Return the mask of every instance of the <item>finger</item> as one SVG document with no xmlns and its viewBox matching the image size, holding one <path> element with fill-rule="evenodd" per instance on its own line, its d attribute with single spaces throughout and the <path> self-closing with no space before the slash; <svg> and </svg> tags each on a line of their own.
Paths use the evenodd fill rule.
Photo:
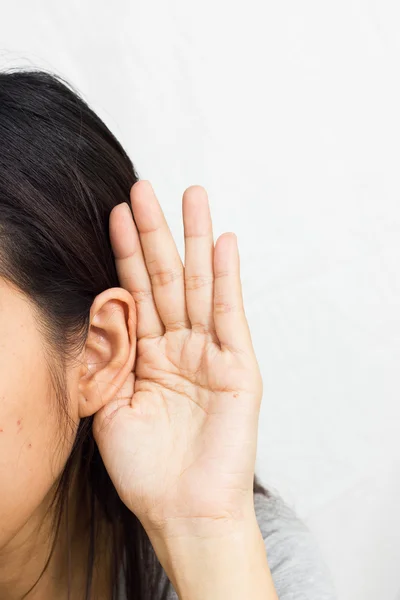
<svg viewBox="0 0 400 600">
<path fill-rule="evenodd" d="M 150 182 L 142 179 L 131 187 L 131 203 L 147 269 L 151 281 L 153 295 L 158 312 L 166 330 L 174 330 L 182 328 L 190 328 L 190 323 L 186 307 L 184 280 L 184 268 L 173 238 L 161 208 Z"/>
<path fill-rule="evenodd" d="M 215 328 L 222 350 L 226 349 L 235 352 L 247 352 L 253 348 L 250 332 L 244 310 L 240 272 L 240 262 L 236 235 L 232 233 L 226 233 L 219 237 L 216 243 L 214 253 L 214 301 L 213 305 Z"/>
<path fill-rule="evenodd" d="M 182 201 L 182 207 L 184 227 L 185 247 L 185 279 L 186 301 L 188 315 L 191 322 L 192 330 L 202 333 L 210 333 L 215 336 L 213 309 L 214 275 L 213 262 L 214 246 L 211 216 L 206 189 L 200 186 L 190 186 L 184 193 Z"/>
<path fill-rule="evenodd" d="M 137 339 L 164 335 L 165 330 L 157 310 L 153 296 L 151 282 L 148 274 L 143 255 L 137 230 L 132 215 L 131 209 L 127 203 L 123 203 L 113 208 L 110 215 L 109 228 L 110 238 L 120 285 L 131 293 L 136 304 L 137 316 Z"/>
</svg>

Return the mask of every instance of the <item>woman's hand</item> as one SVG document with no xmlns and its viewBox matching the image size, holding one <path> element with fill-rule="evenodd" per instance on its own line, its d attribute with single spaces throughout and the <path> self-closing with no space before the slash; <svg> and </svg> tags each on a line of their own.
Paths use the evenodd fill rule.
<svg viewBox="0 0 400 600">
<path fill-rule="evenodd" d="M 159 203 L 149 182 L 140 180 L 131 188 L 131 203 L 136 225 L 126 204 L 115 207 L 110 216 L 110 233 L 120 284 L 131 293 L 135 301 L 137 314 L 137 350 L 135 372 L 120 392 L 113 406 L 104 407 L 95 416 L 93 430 L 105 465 L 122 500 L 140 520 L 147 531 L 173 531 L 174 535 L 207 535 L 207 531 L 223 531 L 253 514 L 253 481 L 256 453 L 259 410 L 262 397 L 262 379 L 254 352 L 243 305 L 236 236 L 230 233 L 221 235 L 214 246 L 207 192 L 201 186 L 192 186 L 185 191 L 182 204 L 185 241 L 185 268 L 182 263 Z"/>
</svg>

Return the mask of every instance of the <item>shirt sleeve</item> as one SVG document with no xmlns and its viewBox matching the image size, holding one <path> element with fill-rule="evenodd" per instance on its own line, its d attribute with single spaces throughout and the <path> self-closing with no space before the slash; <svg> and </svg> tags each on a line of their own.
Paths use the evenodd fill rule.
<svg viewBox="0 0 400 600">
<path fill-rule="evenodd" d="M 316 542 L 308 528 L 284 502 L 279 496 L 273 495 L 267 497 L 257 492 L 254 496 L 255 509 L 258 523 L 264 540 L 268 562 L 279 600 L 337 600 L 336 594 L 331 576 L 326 565 L 323 560 Z"/>
</svg>

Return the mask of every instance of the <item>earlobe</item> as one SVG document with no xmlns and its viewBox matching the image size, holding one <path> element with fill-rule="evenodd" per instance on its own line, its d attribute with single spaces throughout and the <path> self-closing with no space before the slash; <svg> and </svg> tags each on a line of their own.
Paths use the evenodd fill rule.
<svg viewBox="0 0 400 600">
<path fill-rule="evenodd" d="M 136 357 L 136 310 L 134 301 L 130 293 L 122 288 L 110 288 L 97 296 L 92 304 L 89 330 L 83 354 L 82 371 L 79 382 L 79 418 L 91 416 L 115 398 L 127 379 L 132 374 Z"/>
</svg>

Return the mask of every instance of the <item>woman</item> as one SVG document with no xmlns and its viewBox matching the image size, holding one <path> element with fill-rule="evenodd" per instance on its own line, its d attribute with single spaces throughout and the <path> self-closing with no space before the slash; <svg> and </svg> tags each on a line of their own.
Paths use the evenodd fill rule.
<svg viewBox="0 0 400 600">
<path fill-rule="evenodd" d="M 150 183 L 140 179 L 120 144 L 79 95 L 60 78 L 39 70 L 0 72 L 0 558 L 0 599 L 5 600 L 174 599 L 238 599 L 325 600 L 334 598 L 330 580 L 307 529 L 283 503 L 281 499 L 268 493 L 254 476 L 258 418 L 262 392 L 262 381 L 243 308 L 236 237 L 226 233 L 214 244 L 206 191 L 197 185 L 187 189 L 182 203 L 185 238 L 185 270 Z"/>
</svg>

